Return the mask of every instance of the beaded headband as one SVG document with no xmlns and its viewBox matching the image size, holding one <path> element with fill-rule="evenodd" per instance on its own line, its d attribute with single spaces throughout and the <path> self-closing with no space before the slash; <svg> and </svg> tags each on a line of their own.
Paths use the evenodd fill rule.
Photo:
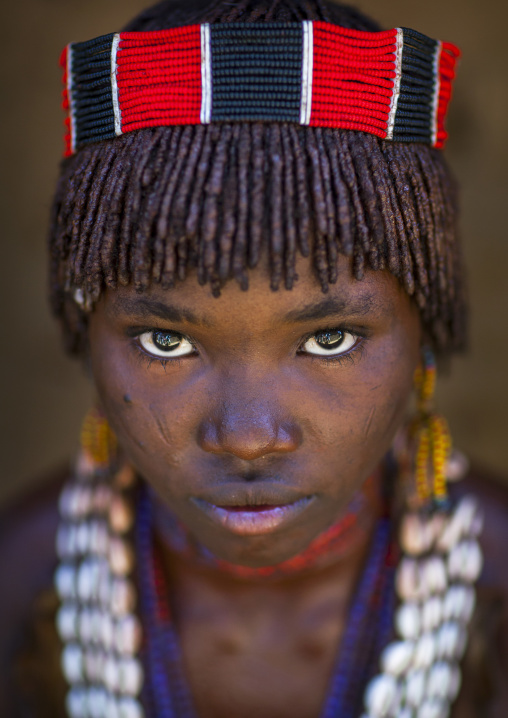
<svg viewBox="0 0 508 718">
<path fill-rule="evenodd" d="M 425 143 L 441 149 L 447 137 L 444 125 L 459 49 L 452 44 L 434 40 L 405 27 L 381 32 L 362 32 L 319 21 L 299 23 L 226 23 L 194 25 L 153 32 L 127 32 L 106 35 L 87 42 L 69 44 L 64 50 L 61 61 L 64 71 L 64 107 L 67 112 L 66 157 L 88 143 L 109 139 L 137 129 L 170 125 L 206 124 L 219 121 L 273 121 L 363 131 L 388 140 Z"/>
</svg>

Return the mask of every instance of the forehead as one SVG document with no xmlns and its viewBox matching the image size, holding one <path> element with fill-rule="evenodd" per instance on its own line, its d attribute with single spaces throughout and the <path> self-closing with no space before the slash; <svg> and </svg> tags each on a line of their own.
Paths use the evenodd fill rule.
<svg viewBox="0 0 508 718">
<path fill-rule="evenodd" d="M 299 256 L 296 262 L 297 281 L 291 290 L 281 289 L 274 291 L 270 289 L 270 273 L 266 266 L 260 265 L 249 272 L 249 288 L 245 291 L 233 280 L 229 280 L 222 289 L 219 297 L 214 297 L 209 285 L 200 286 L 194 273 L 190 273 L 186 280 L 177 283 L 174 288 L 167 290 L 156 284 L 151 286 L 146 292 L 138 293 L 131 285 L 107 292 L 103 301 L 104 308 L 110 316 L 135 316 L 140 319 L 154 317 L 167 320 L 212 327 L 217 325 L 248 321 L 250 325 L 261 324 L 286 324 L 310 322 L 331 316 L 356 318 L 360 321 L 369 317 L 385 315 L 397 315 L 410 309 L 410 299 L 393 276 L 386 271 L 376 271 L 368 270 L 362 280 L 355 279 L 352 272 L 350 259 L 345 257 L 339 258 L 337 283 L 329 285 L 328 291 L 324 294 L 316 277 L 311 260 Z"/>
</svg>

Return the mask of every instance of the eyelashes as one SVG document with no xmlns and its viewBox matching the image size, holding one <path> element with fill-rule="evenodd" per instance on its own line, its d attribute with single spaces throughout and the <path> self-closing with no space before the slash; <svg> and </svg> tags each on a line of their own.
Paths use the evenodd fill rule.
<svg viewBox="0 0 508 718">
<path fill-rule="evenodd" d="M 325 328 L 308 335 L 300 344 L 296 354 L 327 364 L 347 361 L 351 364 L 355 359 L 357 354 L 361 353 L 366 335 L 358 332 L 340 327 Z M 164 367 L 169 363 L 179 366 L 183 359 L 198 354 L 195 343 L 191 338 L 176 331 L 150 328 L 152 329 L 131 329 L 126 333 L 135 339 L 135 345 L 141 358 L 146 360 L 149 368 L 155 360 Z"/>
<path fill-rule="evenodd" d="M 335 357 L 344 354 L 353 348 L 358 339 L 358 336 L 348 331 L 337 328 L 327 330 L 320 330 L 309 337 L 302 345 L 300 352 L 325 357 Z"/>
<path fill-rule="evenodd" d="M 195 348 L 193 342 L 187 337 L 177 332 L 158 330 L 152 330 L 141 333 L 138 337 L 138 341 L 141 346 L 146 352 L 154 357 L 166 359 L 186 356 L 195 353 Z"/>
</svg>

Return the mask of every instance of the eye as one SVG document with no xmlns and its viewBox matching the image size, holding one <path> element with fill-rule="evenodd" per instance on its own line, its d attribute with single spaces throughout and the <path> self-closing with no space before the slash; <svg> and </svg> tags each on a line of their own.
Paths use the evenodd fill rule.
<svg viewBox="0 0 508 718">
<path fill-rule="evenodd" d="M 338 329 L 333 329 L 329 330 L 323 330 L 316 333 L 307 339 L 300 349 L 310 354 L 324 356 L 336 356 L 347 352 L 356 344 L 358 337 L 350 332 Z"/>
<path fill-rule="evenodd" d="M 194 346 L 188 338 L 178 333 L 170 331 L 153 330 L 139 335 L 138 340 L 144 350 L 151 355 L 158 357 L 182 357 L 196 352 Z"/>
</svg>

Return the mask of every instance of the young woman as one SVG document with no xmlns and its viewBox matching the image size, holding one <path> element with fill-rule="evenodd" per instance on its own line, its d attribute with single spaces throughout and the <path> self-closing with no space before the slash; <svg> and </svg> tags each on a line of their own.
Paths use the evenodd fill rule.
<svg viewBox="0 0 508 718">
<path fill-rule="evenodd" d="M 50 236 L 52 301 L 70 350 L 90 364 L 99 402 L 84 421 L 81 450 L 73 474 L 11 519 L 2 557 L 14 577 L 1 599 L 10 628 L 5 647 L 3 715 L 240 718 L 505 716 L 506 712 L 507 584 L 498 548 L 508 532 L 506 491 L 468 471 L 464 456 L 452 452 L 445 422 L 432 408 L 435 358 L 462 348 L 466 333 L 465 300 L 456 227 L 455 190 L 441 151 L 456 49 L 407 29 L 384 32 L 353 9 L 318 1 L 159 3 L 132 22 L 124 33 L 69 46 L 63 56 L 69 129 L 67 151 L 54 203 Z M 447 494 L 446 479 L 460 479 Z"/>
</svg>

